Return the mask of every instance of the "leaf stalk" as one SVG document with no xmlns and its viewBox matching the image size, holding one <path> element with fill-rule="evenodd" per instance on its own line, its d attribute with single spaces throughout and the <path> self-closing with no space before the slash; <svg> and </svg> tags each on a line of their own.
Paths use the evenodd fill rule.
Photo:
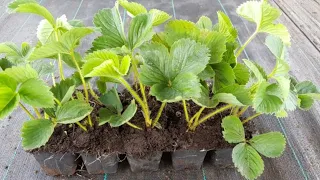
<svg viewBox="0 0 320 180">
<path fill-rule="evenodd" d="M 19 103 L 20 107 L 25 111 L 32 120 L 36 119 L 26 107 L 20 102 Z"/>
<path fill-rule="evenodd" d="M 187 108 L 186 101 L 184 100 L 182 100 L 183 104 L 183 106 L 185 117 L 187 122 L 190 123 L 189 114 Z"/>
<path fill-rule="evenodd" d="M 258 33 L 257 29 L 248 39 L 240 48 L 236 53 L 236 58 L 239 57 L 242 52 L 245 48 L 255 37 Z"/>
<path fill-rule="evenodd" d="M 152 124 L 152 128 L 154 128 L 158 122 L 162 114 L 162 112 L 166 105 L 166 102 L 162 102 L 160 109 L 159 109 L 156 117 Z"/>
<path fill-rule="evenodd" d="M 244 124 L 257 117 L 263 114 L 261 113 L 257 113 L 249 117 L 243 121 L 242 120 L 242 124 Z"/>
<path fill-rule="evenodd" d="M 59 54 L 58 52 L 58 63 L 60 78 L 60 80 L 64 80 L 65 79 L 64 74 L 62 61 L 60 52 Z M 54 31 L 55 33 L 55 37 L 56 41 L 60 42 L 59 41 L 59 39 L 56 27 Z"/>
</svg>

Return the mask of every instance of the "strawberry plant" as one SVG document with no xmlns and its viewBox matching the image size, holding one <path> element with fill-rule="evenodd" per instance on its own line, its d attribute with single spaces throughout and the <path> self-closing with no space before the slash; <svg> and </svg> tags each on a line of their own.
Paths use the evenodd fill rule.
<svg viewBox="0 0 320 180">
<path fill-rule="evenodd" d="M 37 29 L 37 37 L 39 41 L 35 47 L 23 42 L 20 47 L 9 42 L 0 43 L 0 52 L 6 56 L 0 60 L 0 118 L 4 118 L 19 106 L 28 114 L 31 120 L 25 122 L 22 128 L 23 145 L 26 150 L 40 147 L 48 141 L 56 126 L 60 124 L 76 124 L 85 131 L 94 125 L 90 115 L 93 110 L 90 99 L 90 95 L 103 107 L 99 109 L 99 126 L 107 123 L 112 127 L 118 127 L 125 124 L 140 130 L 159 127 L 159 120 L 166 105 L 172 103 L 179 103 L 184 112 L 184 117 L 190 133 L 197 133 L 197 127 L 224 111 L 231 114 L 222 118 L 223 137 L 227 142 L 236 144 L 233 150 L 232 159 L 239 172 L 248 179 L 255 179 L 263 173 L 264 165 L 261 155 L 272 158 L 280 156 L 284 150 L 286 142 L 284 136 L 279 132 L 271 132 L 254 136 L 250 139 L 245 138 L 244 124 L 263 114 L 271 114 L 277 117 L 287 117 L 287 112 L 297 109 L 307 110 L 312 107 L 314 101 L 320 99 L 319 91 L 313 83 L 308 81 L 298 82 L 289 75 L 288 53 L 287 49 L 290 44 L 290 36 L 285 26 L 274 22 L 280 17 L 280 11 L 269 4 L 266 0 L 245 2 L 237 8 L 237 14 L 248 21 L 256 24 L 256 29 L 244 44 L 240 46 L 237 41 L 238 33 L 228 16 L 222 12 L 217 12 L 218 23 L 213 24 L 209 17 L 203 16 L 195 23 L 185 20 L 170 20 L 164 27 L 163 31 L 155 32 L 154 27 L 163 24 L 172 17 L 167 13 L 156 9 L 147 10 L 143 5 L 125 0 L 118 0 L 113 8 L 105 8 L 95 14 L 93 20 L 95 27 L 87 27 L 79 20 L 68 21 L 65 15 L 56 18 L 44 7 L 33 0 L 17 0 L 9 4 L 9 11 L 14 12 L 35 14 L 43 17 Z M 273 70 L 269 73 L 252 60 L 239 58 L 244 49 L 260 33 L 267 33 L 265 44 L 274 56 L 275 62 Z M 121 102 L 116 88 L 107 89 L 107 83 L 120 84 L 131 94 L 133 99 L 127 106 Z M 95 32 L 100 33 L 84 56 L 76 51 L 83 38 Z M 137 111 L 142 111 L 145 127 L 140 127 L 130 122 Z M 152 118 L 148 101 L 153 97 L 162 104 Z M 125 9 L 131 18 L 127 31 L 119 12 L 119 6 Z M 63 64 L 76 71 L 71 77 L 65 78 Z M 57 61 L 60 80 L 58 84 L 55 80 L 53 64 Z M 91 78 L 96 78 L 96 84 L 101 94 L 96 94 L 91 85 Z M 52 85 L 51 89 L 41 78 L 45 76 L 52 76 Z M 193 114 L 189 113 L 192 104 L 197 104 L 199 110 Z M 243 114 L 250 108 L 256 113 L 246 118 Z M 128 80 L 132 72 L 134 79 L 133 85 Z M 32 114 L 25 105 L 32 107 L 36 115 Z M 77 88 L 83 86 L 83 91 Z"/>
</svg>

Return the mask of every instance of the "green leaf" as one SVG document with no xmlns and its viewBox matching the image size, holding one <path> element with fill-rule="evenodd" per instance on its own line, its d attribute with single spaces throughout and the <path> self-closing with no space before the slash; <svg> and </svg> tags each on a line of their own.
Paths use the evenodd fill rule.
<svg viewBox="0 0 320 180">
<path fill-rule="evenodd" d="M 0 73 L 0 87 L 6 87 L 10 88 L 13 92 L 15 92 L 17 87 L 17 82 L 15 81 L 16 80 L 7 75 L 3 73 Z"/>
<path fill-rule="evenodd" d="M 38 119 L 36 120 L 31 120 L 24 122 L 22 129 L 21 128 L 22 135 L 21 135 L 23 139 L 22 141 L 22 145 L 25 150 L 29 150 L 33 149 L 38 148 L 46 144 L 53 133 L 55 125 L 51 120 L 45 119 Z"/>
<path fill-rule="evenodd" d="M 76 69 L 76 66 L 73 60 L 71 55 L 67 54 L 61 54 L 61 58 L 68 66 L 73 68 Z M 74 52 L 75 59 L 77 63 L 80 66 L 78 67 L 82 67 L 82 66 L 84 63 L 82 59 L 81 54 L 77 52 Z"/>
<path fill-rule="evenodd" d="M 288 98 L 290 91 L 290 79 L 287 79 L 289 78 L 282 76 L 278 76 L 280 77 L 275 77 L 275 79 L 276 79 L 281 90 L 282 97 L 284 100 L 284 101 Z"/>
<path fill-rule="evenodd" d="M 278 157 L 281 156 L 281 155 L 285 149 L 286 142 L 284 136 L 279 132 L 270 132 L 263 134 L 254 136 L 249 142 L 252 147 L 256 149 L 259 153 L 267 157 L 272 158 Z"/>
<path fill-rule="evenodd" d="M 239 118 L 235 116 L 228 116 L 224 118 L 223 118 L 221 126 L 224 129 L 222 133 L 225 140 L 230 143 L 237 143 L 244 142 L 245 140 L 245 134 L 243 125 Z"/>
<path fill-rule="evenodd" d="M 235 55 L 235 51 L 238 47 L 238 43 L 237 42 L 229 43 L 227 41 L 226 46 L 226 50 L 223 55 L 222 61 L 228 63 L 233 67 L 237 64 L 237 61 Z"/>
<path fill-rule="evenodd" d="M 304 81 L 299 83 L 295 86 L 295 87 L 297 91 L 298 94 L 302 94 L 315 93 L 319 93 L 318 89 L 317 88 L 311 81 Z"/>
<path fill-rule="evenodd" d="M 264 82 L 261 82 L 257 89 L 256 93 L 254 94 L 253 105 L 254 108 L 256 112 L 267 113 L 274 113 L 278 112 L 281 108 L 283 104 L 282 96 L 280 87 L 276 84 L 271 84 L 267 82 L 263 81 Z"/>
<path fill-rule="evenodd" d="M 54 31 L 54 27 L 45 19 L 43 20 L 41 20 L 37 28 L 37 37 L 42 44 L 46 44 L 49 41 L 51 41 L 55 39 Z"/>
<path fill-rule="evenodd" d="M 82 100 L 74 100 L 67 102 L 60 107 L 58 109 L 56 113 L 57 121 L 58 123 L 65 124 L 69 124 L 81 121 L 82 120 L 87 116 L 90 114 L 93 109 L 89 104 Z"/>
<path fill-rule="evenodd" d="M 53 63 L 51 62 L 46 61 L 48 60 L 40 60 L 35 63 L 32 63 L 32 68 L 34 68 L 37 72 L 39 75 L 39 77 L 42 77 L 50 75 L 55 72 L 55 67 Z"/>
<path fill-rule="evenodd" d="M 189 38 L 195 40 L 197 40 L 200 34 L 200 31 L 198 27 L 192 22 L 184 20 L 172 20 L 166 24 L 164 33 L 166 34 L 165 39 L 168 45 L 171 46 L 172 46 L 173 43 L 183 38 Z"/>
<path fill-rule="evenodd" d="M 13 65 L 9 60 L 5 58 L 1 58 L 0 61 L 0 73 L 2 69 L 2 71 L 3 71 L 8 68 L 11 68 Z"/>
<path fill-rule="evenodd" d="M 111 79 L 116 82 L 120 79 L 119 78 L 127 74 L 122 73 L 125 72 L 129 69 L 130 64 L 130 60 L 127 56 L 123 61 L 119 62 L 118 56 L 112 52 L 107 50 L 101 50 L 91 53 L 84 58 L 88 61 L 83 65 L 83 71 L 85 76 L 88 77 L 95 77 L 95 76 L 108 78 Z"/>
<path fill-rule="evenodd" d="M 96 85 L 100 93 L 102 94 L 106 93 L 107 89 L 106 82 L 103 81 L 99 79 L 96 81 Z"/>
<path fill-rule="evenodd" d="M 34 50 L 28 59 L 30 61 L 38 60 L 40 59 L 47 58 L 51 58 L 51 57 L 56 55 L 60 53 L 61 54 L 68 54 L 71 52 L 62 44 L 64 43 L 54 41 L 49 43 L 48 43 L 39 47 Z"/>
<path fill-rule="evenodd" d="M 204 70 L 209 59 L 208 50 L 205 46 L 195 42 L 195 41 L 188 39 L 181 39 L 173 44 L 170 50 L 170 55 L 167 49 L 164 45 L 156 43 L 152 43 L 141 47 L 141 54 L 144 60 L 144 63 L 141 67 L 140 80 L 146 85 L 151 86 L 151 94 L 157 97 L 158 100 L 163 101 L 175 101 L 178 99 L 188 99 L 192 97 L 198 97 L 200 94 L 200 85 L 198 77 L 197 79 L 197 74 Z"/>
<path fill-rule="evenodd" d="M 38 78 L 38 74 L 36 70 L 31 67 L 30 65 L 25 65 L 27 66 L 13 66 L 12 68 L 8 68 L 3 72 L 7 75 L 14 79 L 16 82 L 21 83 L 22 83 L 30 79 L 34 78 Z"/>
<path fill-rule="evenodd" d="M 213 24 L 212 26 L 212 22 L 209 17 L 205 16 L 201 16 L 197 22 L 196 25 L 201 29 L 203 29 L 212 30 Z"/>
<path fill-rule="evenodd" d="M 153 19 L 152 15 L 148 14 L 140 14 L 133 18 L 130 24 L 128 35 L 128 39 L 129 47 L 130 49 L 134 49 L 140 46 L 145 42 L 151 40 L 154 33 L 152 27 Z"/>
<path fill-rule="evenodd" d="M 148 12 L 152 15 L 153 19 L 153 26 L 157 26 L 164 23 L 164 22 L 168 20 L 173 16 L 171 16 L 167 13 L 163 11 L 156 9 L 152 9 Z"/>
<path fill-rule="evenodd" d="M 116 88 L 112 88 L 112 89 L 108 91 L 108 92 L 104 94 L 99 98 L 102 103 L 109 109 L 114 113 L 119 114 L 123 111 L 123 107 L 117 91 Z"/>
<path fill-rule="evenodd" d="M 318 88 L 311 82 L 309 81 L 304 81 L 295 85 L 295 88 L 297 92 L 299 100 L 299 107 L 304 110 L 307 110 L 311 108 L 314 102 L 314 100 L 320 100 L 320 96 Z"/>
<path fill-rule="evenodd" d="M 127 74 L 129 70 L 131 62 L 131 60 L 130 56 L 126 55 L 126 57 L 125 55 L 121 61 L 121 63 L 119 69 L 119 70 L 121 74 Z"/>
<path fill-rule="evenodd" d="M 251 101 L 249 90 L 244 87 L 246 86 L 236 84 L 232 84 L 234 85 L 227 86 L 218 90 L 214 96 L 214 99 L 219 100 L 217 101 L 235 105 L 238 106 L 244 106 L 251 105 L 252 103 L 252 99 Z"/>
<path fill-rule="evenodd" d="M 265 43 L 266 45 L 275 57 L 278 59 L 286 60 L 288 55 L 287 49 L 280 38 L 272 35 L 268 35 L 265 40 Z"/>
<path fill-rule="evenodd" d="M 118 127 L 126 123 L 131 119 L 132 119 L 135 114 L 137 110 L 137 107 L 134 100 L 132 100 L 130 104 L 126 109 L 121 115 L 112 114 L 108 109 L 102 109 L 100 112 L 100 116 L 101 118 L 99 122 L 99 125 L 102 125 L 108 122 L 109 123 L 111 127 Z"/>
<path fill-rule="evenodd" d="M 309 110 L 312 106 L 314 103 L 314 99 L 311 97 L 307 95 L 303 94 L 302 95 L 298 95 L 299 100 L 299 104 L 298 104 L 300 109 L 305 110 Z"/>
<path fill-rule="evenodd" d="M 36 79 L 30 79 L 22 83 L 18 92 L 20 96 L 22 101 L 34 107 L 45 108 L 55 107 L 54 106 L 54 97 L 50 89 L 42 80 Z"/>
<path fill-rule="evenodd" d="M 146 8 L 142 5 L 138 3 L 134 2 L 129 2 L 126 0 L 118 0 L 119 4 L 127 11 L 133 16 L 136 16 L 140 14 L 147 13 L 147 12 Z"/>
<path fill-rule="evenodd" d="M 40 5 L 34 1 L 17 0 L 12 3 L 8 5 L 9 10 L 13 11 L 11 12 L 28 13 L 35 14 L 41 16 L 49 21 L 52 26 L 55 26 L 55 20 L 51 13 L 44 7 Z"/>
<path fill-rule="evenodd" d="M 31 49 L 28 43 L 22 43 L 21 48 L 19 47 L 15 44 L 11 42 L 3 42 L 5 43 L 0 43 L 0 54 L 5 54 L 5 57 L 11 64 L 16 65 L 25 63 L 25 61 L 29 55 Z"/>
<path fill-rule="evenodd" d="M 234 42 L 236 39 L 238 35 L 236 28 L 233 25 L 231 21 L 227 15 L 220 11 L 217 12 L 218 18 L 218 20 L 219 32 L 223 33 L 225 35 L 227 43 L 228 42 Z"/>
<path fill-rule="evenodd" d="M 207 65 L 205 69 L 201 72 L 198 74 L 198 77 L 202 80 L 207 80 L 215 77 L 215 73 L 211 66 L 209 65 Z"/>
<path fill-rule="evenodd" d="M 85 27 L 80 27 L 76 28 L 73 28 L 62 35 L 60 40 L 61 42 L 68 51 L 73 50 L 79 45 L 79 41 L 86 36 L 94 32 L 95 31 L 91 28 Z"/>
<path fill-rule="evenodd" d="M 223 55 L 226 51 L 226 39 L 224 35 L 222 33 L 213 31 L 206 37 L 205 42 L 210 51 L 211 57 L 209 63 L 211 64 L 218 63 L 222 61 Z"/>
<path fill-rule="evenodd" d="M 8 87 L 0 86 L 0 119 L 2 119 L 12 112 L 17 106 L 19 102 L 20 99 L 19 94 L 18 94 Z"/>
<path fill-rule="evenodd" d="M 238 84 L 242 85 L 246 85 L 248 82 L 250 78 L 250 73 L 248 69 L 245 65 L 238 63 L 237 63 L 235 67 L 233 69 L 235 75 L 236 81 Z"/>
<path fill-rule="evenodd" d="M 267 1 L 263 0 L 264 1 L 248 1 L 240 5 L 237 9 L 237 14 L 249 21 L 257 24 L 256 31 L 259 32 L 263 32 L 271 34 L 276 36 L 282 39 L 282 40 L 286 45 L 290 45 L 290 35 L 287 29 L 284 25 L 280 24 L 275 24 L 274 21 L 278 19 L 281 14 L 280 10 L 271 6 Z"/>
<path fill-rule="evenodd" d="M 85 26 L 82 20 L 78 19 L 73 19 L 67 22 L 73 27 L 85 27 Z"/>
<path fill-rule="evenodd" d="M 232 155 L 232 159 L 235 166 L 240 173 L 247 179 L 253 180 L 260 176 L 263 172 L 264 168 L 264 163 L 261 157 L 254 148 L 249 145 L 245 143 L 241 143 L 237 145 L 233 148 Z"/>
<path fill-rule="evenodd" d="M 265 72 L 262 67 L 255 63 L 249 60 L 243 59 L 243 60 L 245 64 L 251 71 L 257 79 L 259 81 L 264 81 L 268 79 L 268 78 Z"/>
<path fill-rule="evenodd" d="M 208 108 L 212 108 L 216 107 L 219 103 L 219 101 L 210 97 L 210 92 L 208 87 L 202 84 L 201 87 L 200 97 L 191 99 L 197 104 L 200 106 Z"/>
<path fill-rule="evenodd" d="M 54 97 L 60 101 L 60 102 L 64 100 L 62 99 L 67 99 L 70 91 L 75 90 L 75 83 L 72 79 L 68 78 L 68 79 L 63 80 L 56 84 L 55 86 L 51 87 L 50 91 L 54 94 Z M 69 100 L 71 98 L 70 96 Z"/>
<path fill-rule="evenodd" d="M 289 111 L 291 111 L 295 110 L 298 105 L 298 97 L 297 93 L 291 90 L 290 91 L 288 97 L 285 101 L 284 104 L 285 102 L 285 109 Z"/>
<path fill-rule="evenodd" d="M 235 78 L 236 78 L 232 68 L 229 64 L 224 62 L 221 62 L 217 64 L 212 64 L 211 66 L 212 68 L 215 72 L 215 80 L 214 84 L 215 90 L 217 90 L 223 87 L 234 84 L 235 82 Z"/>
<path fill-rule="evenodd" d="M 117 7 L 115 7 L 111 9 L 103 9 L 99 11 L 94 15 L 94 19 L 93 22 L 96 27 L 101 28 L 101 32 L 103 36 L 99 38 L 100 40 L 94 40 L 97 42 L 104 42 L 105 46 L 103 47 L 107 47 L 111 48 L 116 47 L 121 47 L 126 44 L 126 40 L 123 27 L 122 20 Z M 95 48 L 97 43 L 93 43 Z"/>
</svg>

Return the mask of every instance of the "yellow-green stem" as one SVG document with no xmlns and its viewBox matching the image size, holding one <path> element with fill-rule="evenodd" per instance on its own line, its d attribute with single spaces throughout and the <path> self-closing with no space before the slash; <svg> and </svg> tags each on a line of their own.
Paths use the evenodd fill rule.
<svg viewBox="0 0 320 180">
<path fill-rule="evenodd" d="M 98 96 L 93 90 L 89 82 L 88 85 L 90 93 L 99 104 L 102 105 L 102 104 Z"/>
<path fill-rule="evenodd" d="M 121 83 L 130 93 L 135 99 L 141 107 L 144 114 L 145 118 L 146 127 L 151 127 L 152 122 L 150 118 L 149 110 L 148 109 L 148 105 L 144 103 L 144 102 L 141 98 L 137 93 L 137 92 L 133 90 L 131 86 L 125 79 L 121 78 L 119 80 Z"/>
<path fill-rule="evenodd" d="M 183 106 L 185 117 L 187 122 L 190 123 L 189 114 L 187 108 L 186 101 L 184 100 L 182 100 L 183 104 Z"/>
<path fill-rule="evenodd" d="M 60 101 L 56 98 L 54 96 L 54 100 L 60 107 L 62 105 Z"/>
<path fill-rule="evenodd" d="M 83 75 L 78 63 L 77 62 L 75 58 L 75 56 L 73 51 L 72 49 L 71 53 L 70 53 L 74 64 L 75 64 L 77 70 L 79 74 L 80 78 L 81 79 L 84 91 L 87 104 L 88 102 L 89 104 L 89 96 L 86 83 Z M 92 122 L 91 117 L 90 115 L 86 116 L 88 117 L 88 122 L 91 128 L 93 126 Z"/>
<path fill-rule="evenodd" d="M 87 128 L 80 123 L 81 122 L 76 122 L 77 125 L 86 132 L 87 132 Z"/>
<path fill-rule="evenodd" d="M 208 114 L 199 120 L 199 121 L 198 125 L 205 122 L 207 120 L 213 116 L 224 111 L 229 109 L 233 107 L 233 105 L 227 105 L 222 107 L 218 109 L 217 109 L 214 111 Z"/>
<path fill-rule="evenodd" d="M 199 119 L 202 113 L 205 108 L 206 107 L 202 107 L 196 114 L 195 118 L 195 122 L 191 125 L 193 126 L 189 125 L 189 129 L 192 131 L 196 130 L 195 129 L 199 124 Z"/>
<path fill-rule="evenodd" d="M 242 120 L 242 124 L 244 124 L 257 117 L 263 114 L 261 113 L 257 113 L 249 117 L 243 121 Z"/>
<path fill-rule="evenodd" d="M 126 123 L 126 124 L 133 128 L 137 129 L 142 130 L 142 128 L 129 122 Z"/>
<path fill-rule="evenodd" d="M 152 128 L 155 127 L 159 120 L 162 114 L 162 112 L 165 106 L 166 106 L 166 102 L 162 102 L 160 109 L 158 111 L 157 115 L 155 119 L 152 123 Z"/>
<path fill-rule="evenodd" d="M 63 66 L 60 52 L 58 55 L 58 63 L 60 78 L 60 80 L 64 80 L 65 79 L 63 70 Z M 55 34 L 55 37 L 56 41 L 60 41 L 59 40 L 58 34 L 56 29 L 54 30 Z"/>
<path fill-rule="evenodd" d="M 243 107 L 241 111 L 237 113 L 238 118 L 239 117 L 247 110 L 249 106 L 245 106 L 247 107 Z"/>
<path fill-rule="evenodd" d="M 237 115 L 239 111 L 240 107 L 239 106 L 235 106 L 237 107 L 234 107 L 232 111 L 232 115 Z"/>
<path fill-rule="evenodd" d="M 37 108 L 33 107 L 34 110 L 38 118 L 42 118 L 41 114 L 38 110 Z"/>
<path fill-rule="evenodd" d="M 19 103 L 20 107 L 25 111 L 32 120 L 36 119 L 24 105 L 20 102 Z"/>
<path fill-rule="evenodd" d="M 237 57 L 235 58 L 239 57 L 242 52 L 249 43 L 254 39 L 258 32 L 259 31 L 255 31 L 248 39 L 241 47 L 238 51 L 237 51 L 235 56 Z"/>
</svg>

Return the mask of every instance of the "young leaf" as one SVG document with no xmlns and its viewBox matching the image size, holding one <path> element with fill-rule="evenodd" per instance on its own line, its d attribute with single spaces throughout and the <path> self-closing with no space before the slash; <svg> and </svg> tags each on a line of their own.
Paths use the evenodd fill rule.
<svg viewBox="0 0 320 180">
<path fill-rule="evenodd" d="M 104 48 L 101 49 L 103 49 L 106 48 L 121 47 L 126 44 L 126 38 L 125 38 L 123 26 L 121 17 L 119 13 L 118 7 L 115 7 L 111 9 L 103 9 L 99 11 L 99 12 L 95 14 L 93 22 L 95 26 L 101 29 L 102 36 L 94 41 L 97 42 L 95 43 L 100 42 L 99 45 L 104 44 Z M 96 46 L 94 42 L 94 47 L 97 47 Z M 100 49 L 102 48 L 100 47 L 98 48 Z"/>
<path fill-rule="evenodd" d="M 211 31 L 207 37 L 206 36 L 205 43 L 210 51 L 210 55 L 211 55 L 209 63 L 211 64 L 218 63 L 222 61 L 223 55 L 226 51 L 226 39 L 224 35 L 222 33 L 213 31 L 212 32 Z"/>
<path fill-rule="evenodd" d="M 248 82 L 250 78 L 250 73 L 248 69 L 245 65 L 238 63 L 237 63 L 235 67 L 233 69 L 235 75 L 236 81 L 239 85 L 246 85 Z"/>
<path fill-rule="evenodd" d="M 230 63 L 229 64 L 234 68 L 237 63 L 237 61 L 235 55 L 235 51 L 238 47 L 238 43 L 237 42 L 233 42 L 231 43 L 227 42 L 226 45 L 226 50 L 223 55 L 222 62 Z"/>
<path fill-rule="evenodd" d="M 21 83 L 22 83 L 30 79 L 37 78 L 38 78 L 38 74 L 36 70 L 31 67 L 30 65 L 25 65 L 27 66 L 13 66 L 12 68 L 8 68 L 3 72 L 7 75 L 14 79 L 16 82 Z"/>
<path fill-rule="evenodd" d="M 55 26 L 55 20 L 51 13 L 44 7 L 40 5 L 35 1 L 23 0 L 16 0 L 8 5 L 9 10 L 13 12 L 26 13 L 30 13 L 38 15 L 43 17 L 49 21 L 52 26 Z"/>
<path fill-rule="evenodd" d="M 244 129 L 242 123 L 238 117 L 234 116 L 227 116 L 222 120 L 222 124 L 221 125 L 224 130 L 223 131 L 223 136 L 226 141 L 230 143 L 237 143 L 244 142 L 245 140 L 245 134 Z"/>
<path fill-rule="evenodd" d="M 153 18 L 152 15 L 148 14 L 140 14 L 133 18 L 130 24 L 128 35 L 128 38 L 129 48 L 133 50 L 134 49 L 142 45 L 142 43 L 143 43 L 152 39 L 153 34 L 154 34 L 152 26 L 153 22 Z"/>
<path fill-rule="evenodd" d="M 76 69 L 76 66 L 73 60 L 73 57 L 71 55 L 67 54 L 61 54 L 61 58 L 68 66 L 73 68 Z M 76 52 L 74 52 L 75 59 L 77 63 L 81 68 L 84 63 L 82 59 L 82 57 L 80 53 Z"/>
<path fill-rule="evenodd" d="M 62 99 L 68 99 L 69 101 L 70 97 L 71 99 L 70 92 L 72 96 L 73 91 L 74 93 L 75 87 L 75 82 L 71 79 L 70 78 L 60 81 L 60 83 L 56 83 L 56 85 L 52 87 L 51 87 L 50 91 L 53 93 L 54 97 L 60 101 L 60 102 L 64 100 Z M 72 90 L 72 94 L 71 92 Z"/>
<path fill-rule="evenodd" d="M 256 149 L 259 153 L 267 157 L 273 158 L 278 157 L 282 154 L 285 149 L 286 142 L 284 136 L 279 132 L 270 132 L 268 133 L 262 134 L 254 136 L 249 142 L 252 147 Z"/>
<path fill-rule="evenodd" d="M 107 123 L 113 118 L 119 119 L 120 117 L 121 116 L 117 114 L 113 111 L 107 108 L 101 108 L 99 111 L 99 126 L 101 126 Z"/>
<path fill-rule="evenodd" d="M 261 67 L 257 64 L 249 60 L 243 59 L 243 60 L 245 64 L 251 71 L 257 79 L 259 81 L 264 81 L 268 79 L 268 78 L 265 72 L 262 67 Z"/>
<path fill-rule="evenodd" d="M 206 16 L 201 16 L 197 22 L 196 25 L 201 29 L 203 29 L 212 30 L 212 26 L 213 28 L 212 22 L 210 18 Z"/>
<path fill-rule="evenodd" d="M 254 148 L 249 145 L 245 143 L 241 143 L 237 145 L 233 148 L 232 155 L 232 159 L 235 166 L 240 173 L 246 178 L 251 180 L 255 179 L 260 176 L 263 172 L 264 168 L 264 163 L 261 157 Z"/>
<path fill-rule="evenodd" d="M 102 94 L 106 93 L 107 89 L 106 82 L 103 81 L 99 79 L 96 81 L 96 85 L 100 93 Z"/>
<path fill-rule="evenodd" d="M 284 25 L 280 24 L 275 24 L 274 21 L 278 19 L 278 18 L 281 14 L 279 10 L 271 6 L 267 1 L 263 0 L 261 1 L 248 1 L 240 5 L 237 9 L 237 14 L 249 21 L 252 22 L 256 23 L 256 31 L 259 32 L 263 32 L 271 34 L 276 36 L 282 39 L 282 40 L 286 45 L 290 45 L 290 35 L 287 29 Z"/>
<path fill-rule="evenodd" d="M 227 15 L 220 11 L 217 12 L 218 18 L 218 26 L 219 32 L 221 32 L 225 35 L 227 42 L 234 42 L 236 39 L 238 34 L 236 29 L 233 25 L 231 21 Z"/>
<path fill-rule="evenodd" d="M 250 97 L 249 90 L 244 87 L 246 86 L 236 84 L 232 84 L 234 85 L 227 86 L 218 90 L 214 96 L 214 99 L 218 100 L 217 101 L 235 105 L 240 106 L 251 105 L 252 103 L 252 101 Z"/>
<path fill-rule="evenodd" d="M 123 112 L 123 107 L 117 91 L 116 88 L 112 88 L 112 89 L 108 91 L 108 92 L 104 94 L 100 97 L 100 101 L 109 109 L 114 113 L 117 114 L 121 114 L 122 110 Z"/>
<path fill-rule="evenodd" d="M 218 90 L 223 87 L 234 84 L 235 82 L 235 75 L 232 68 L 229 64 L 224 62 L 221 62 L 217 64 L 212 64 L 211 66 L 215 73 L 215 85 L 214 83 L 215 90 Z"/>
<path fill-rule="evenodd" d="M 164 22 L 168 20 L 173 16 L 171 16 L 167 13 L 163 11 L 156 9 L 152 9 L 148 12 L 152 15 L 153 19 L 153 26 L 157 26 L 164 23 Z"/>
<path fill-rule="evenodd" d="M 306 110 L 310 109 L 313 104 L 315 99 L 319 100 L 320 98 L 319 90 L 317 88 L 312 82 L 308 81 L 304 81 L 295 85 L 295 88 L 297 92 L 300 103 L 299 102 L 299 107 L 304 110 Z"/>
<path fill-rule="evenodd" d="M 91 28 L 87 27 L 79 27 L 77 28 L 73 28 L 65 33 L 61 36 L 61 42 L 68 51 L 74 50 L 79 44 L 79 41 L 86 36 L 94 32 L 95 31 Z"/>
<path fill-rule="evenodd" d="M 51 120 L 45 119 L 38 119 L 36 120 L 31 120 L 24 122 L 23 126 L 21 130 L 22 134 L 21 135 L 23 139 L 22 141 L 22 145 L 25 150 L 29 150 L 37 148 L 42 146 L 46 144 L 53 133 L 55 125 Z"/>
<path fill-rule="evenodd" d="M 0 86 L 0 119 L 2 119 L 8 115 L 10 113 L 16 108 L 18 104 L 20 99 L 19 94 L 18 94 L 8 87 L 2 86 Z"/>
<path fill-rule="evenodd" d="M 138 16 L 136 15 L 147 13 L 147 12 L 146 8 L 142 5 L 138 3 L 134 2 L 129 2 L 126 0 L 118 0 L 119 4 L 127 11 L 133 16 Z"/>
<path fill-rule="evenodd" d="M 45 19 L 43 20 L 41 20 L 37 28 L 37 37 L 42 44 L 46 44 L 48 42 L 55 40 L 54 33 L 54 27 Z"/>
<path fill-rule="evenodd" d="M 267 113 L 273 113 L 278 112 L 281 108 L 283 104 L 281 90 L 277 84 L 271 84 L 265 81 L 264 81 L 260 83 L 254 96 L 253 102 L 253 106 L 256 112 Z"/>
<path fill-rule="evenodd" d="M 172 46 L 172 44 L 180 39 L 185 38 L 189 38 L 195 40 L 197 40 L 200 34 L 200 31 L 198 27 L 192 22 L 184 20 L 172 20 L 166 24 L 164 33 L 166 34 L 165 39 L 165 40 L 169 46 Z"/>
<path fill-rule="evenodd" d="M 35 107 L 46 108 L 50 108 L 54 106 L 54 97 L 50 89 L 42 80 L 36 79 L 30 79 L 22 83 L 18 92 L 20 96 L 22 101 L 30 105 Z"/>
<path fill-rule="evenodd" d="M 140 80 L 146 85 L 152 86 L 151 89 L 151 94 L 157 97 L 158 100 L 163 101 L 174 101 L 184 99 L 188 99 L 192 97 L 198 97 L 200 94 L 200 84 L 197 76 L 206 66 L 209 59 L 208 50 L 205 46 L 188 39 L 181 39 L 173 44 L 169 54 L 168 50 L 163 44 L 153 43 L 141 47 L 141 54 L 145 62 L 141 67 L 141 73 Z"/>
<path fill-rule="evenodd" d="M 56 113 L 57 121 L 59 123 L 64 124 L 68 124 L 78 122 L 82 120 L 87 116 L 90 114 L 93 109 L 89 104 L 82 100 L 74 100 L 67 102 L 60 107 L 58 109 Z"/>
<path fill-rule="evenodd" d="M 137 108 L 137 107 L 134 100 L 132 100 L 130 104 L 126 109 L 121 115 L 112 115 L 108 117 L 106 113 L 107 112 L 102 112 L 105 118 L 100 120 L 99 125 L 102 125 L 106 123 L 107 122 L 109 123 L 111 127 L 118 127 L 126 123 L 135 115 Z"/>
<path fill-rule="evenodd" d="M 197 104 L 200 106 L 208 108 L 212 108 L 216 107 L 219 103 L 219 101 L 210 97 L 210 92 L 208 87 L 203 85 L 201 85 L 201 89 L 200 96 L 199 98 L 193 98 L 192 100 Z"/>
<path fill-rule="evenodd" d="M 215 77 L 215 72 L 210 65 L 207 65 L 205 69 L 201 72 L 198 74 L 198 77 L 202 80 L 207 80 Z"/>
<path fill-rule="evenodd" d="M 6 58 L 1 58 L 0 61 L 0 72 L 3 71 L 8 68 L 10 68 L 14 65 Z"/>
<path fill-rule="evenodd" d="M 288 55 L 287 49 L 280 38 L 272 35 L 268 35 L 265 40 L 265 43 L 266 45 L 275 57 L 278 59 L 286 60 Z"/>
</svg>

